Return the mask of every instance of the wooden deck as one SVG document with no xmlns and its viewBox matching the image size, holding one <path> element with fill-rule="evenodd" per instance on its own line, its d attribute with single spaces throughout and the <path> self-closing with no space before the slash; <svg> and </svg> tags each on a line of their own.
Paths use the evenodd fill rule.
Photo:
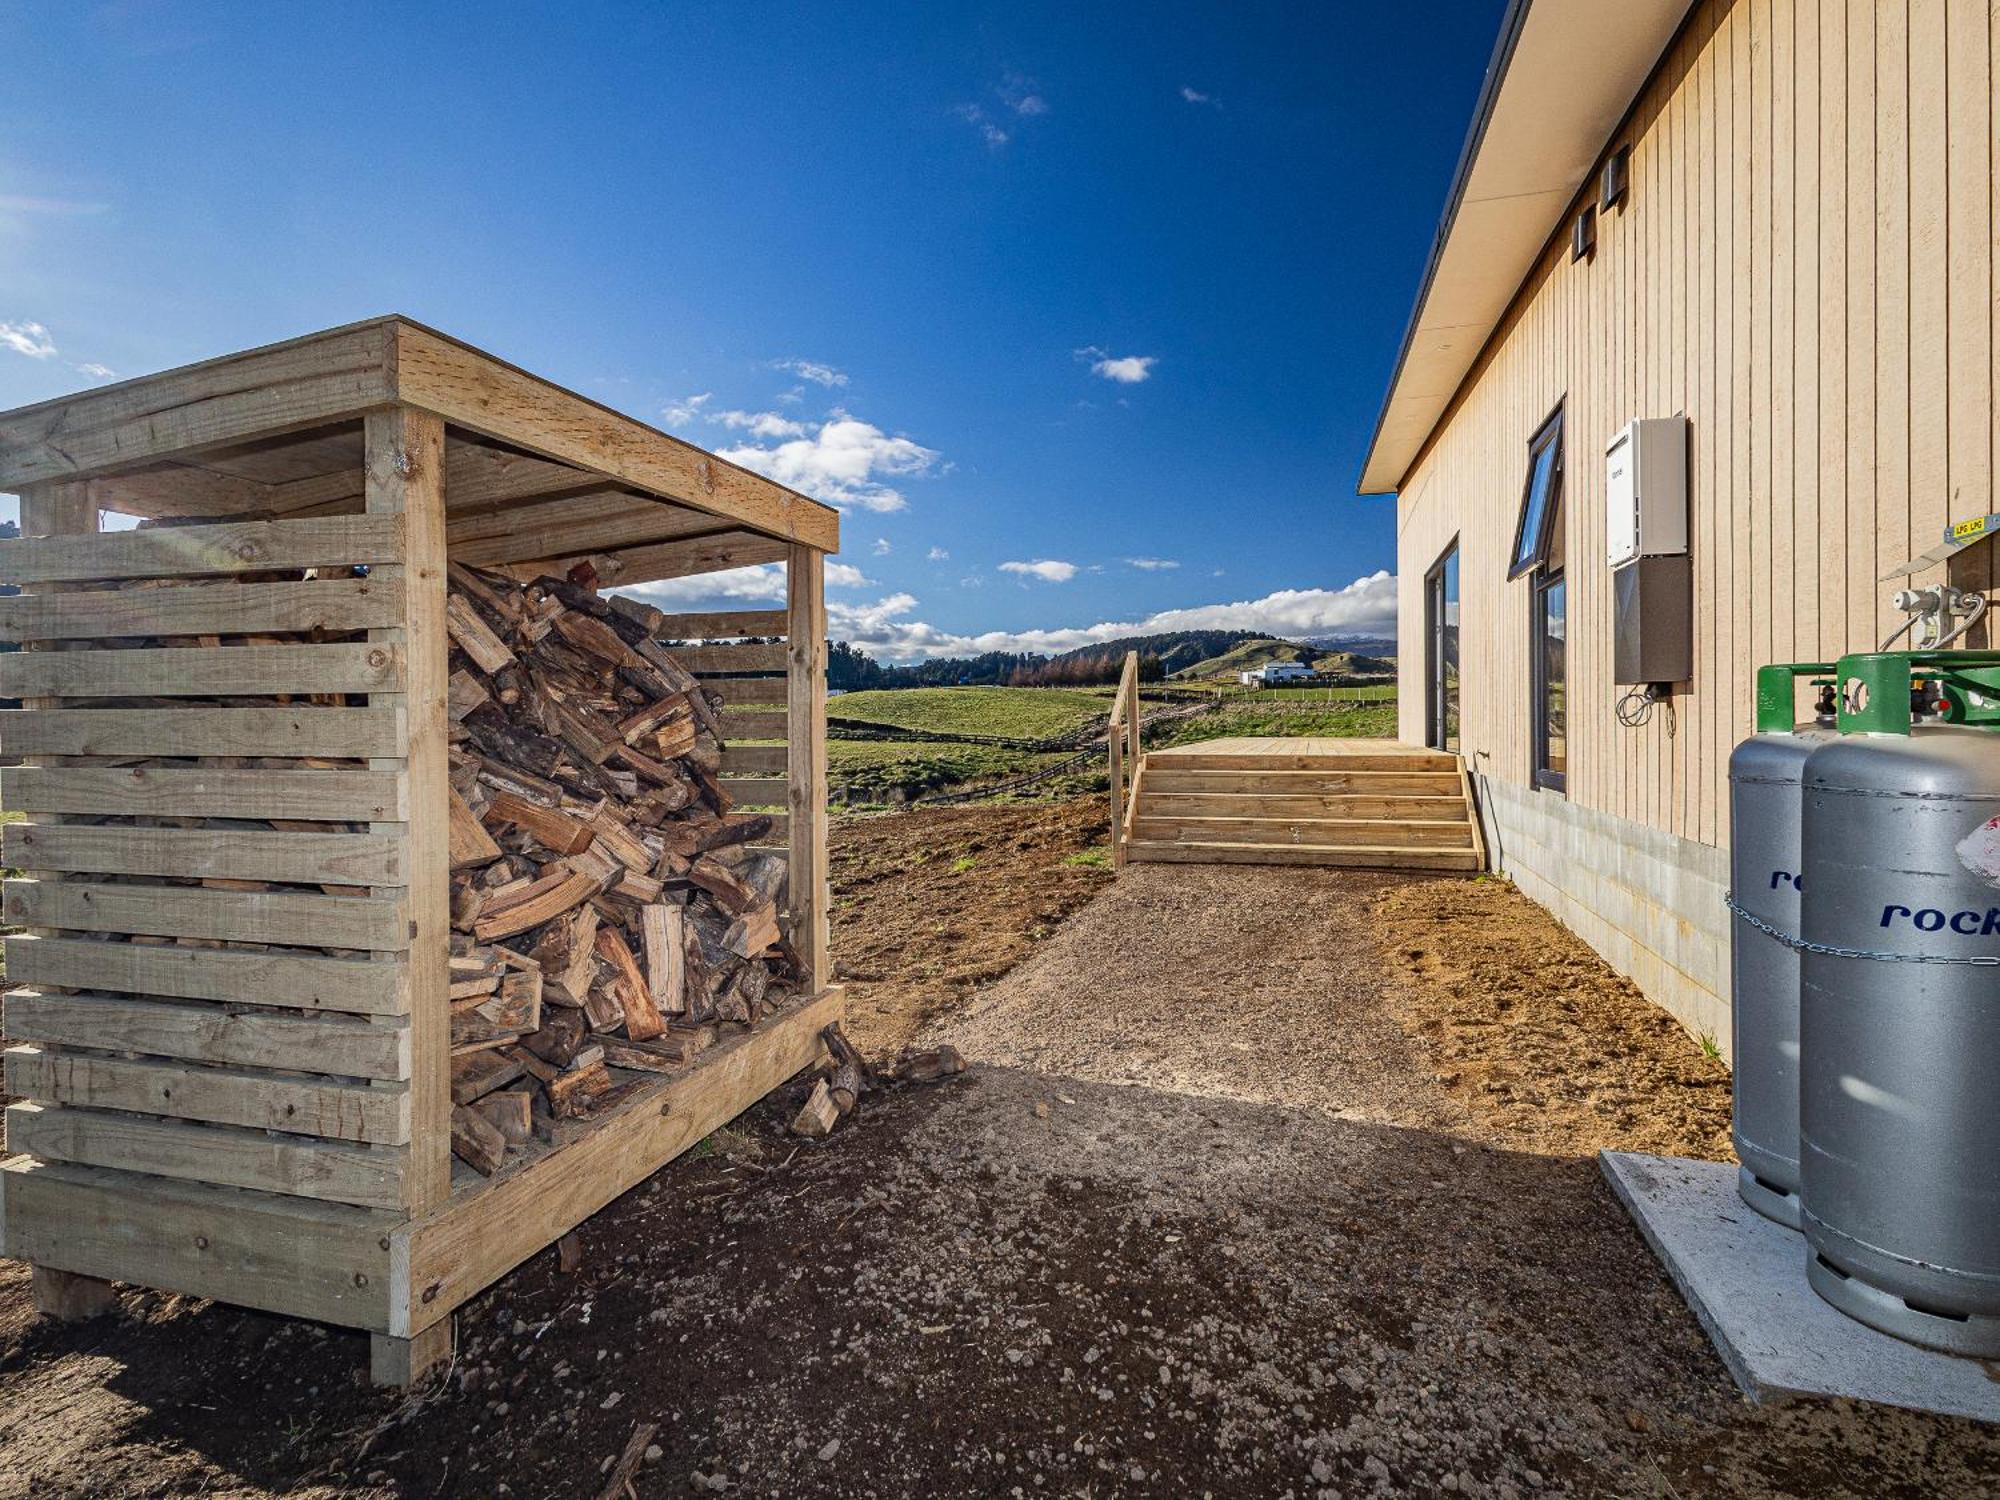
<svg viewBox="0 0 2000 1500">
<path fill-rule="evenodd" d="M 1240 737 L 1147 752 L 1138 770 L 1126 854 L 1130 860 L 1206 863 L 1306 864 L 1471 873 L 1484 868 L 1485 853 L 1462 762 L 1457 755 L 1377 739 Z"/>
</svg>

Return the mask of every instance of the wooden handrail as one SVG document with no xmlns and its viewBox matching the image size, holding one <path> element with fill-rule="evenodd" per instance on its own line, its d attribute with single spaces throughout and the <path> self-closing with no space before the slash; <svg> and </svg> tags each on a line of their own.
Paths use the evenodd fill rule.
<svg viewBox="0 0 2000 1500">
<path fill-rule="evenodd" d="M 1138 694 L 1139 657 L 1137 651 L 1127 652 L 1107 727 L 1111 802 L 1111 838 L 1114 869 L 1122 869 L 1126 862 L 1126 852 L 1136 801 L 1141 760 L 1140 716 Z"/>
</svg>

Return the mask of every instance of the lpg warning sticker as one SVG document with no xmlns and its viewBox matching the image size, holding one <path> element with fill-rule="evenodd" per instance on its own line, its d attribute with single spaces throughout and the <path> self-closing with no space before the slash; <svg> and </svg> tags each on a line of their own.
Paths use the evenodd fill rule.
<svg viewBox="0 0 2000 1500">
<path fill-rule="evenodd" d="M 2000 816 L 1996 816 L 1977 828 L 1956 846 L 1956 852 L 1963 866 L 1990 885 L 2000 886 Z"/>
</svg>

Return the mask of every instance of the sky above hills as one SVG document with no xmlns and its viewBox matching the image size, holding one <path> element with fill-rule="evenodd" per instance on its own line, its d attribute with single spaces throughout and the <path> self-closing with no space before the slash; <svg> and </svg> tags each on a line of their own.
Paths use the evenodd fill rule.
<svg viewBox="0 0 2000 1500">
<path fill-rule="evenodd" d="M 892 659 L 990 649 L 1057 649 L 1139 631 L 1210 627 L 1376 635 L 1393 631 L 1393 505 L 1353 487 L 1497 27 L 1503 0 L 1239 5 L 965 4 L 254 5 L 193 0 L 16 0 L 0 16 L 0 408 L 396 310 L 842 507 L 845 545 L 828 578 L 834 632 Z M 649 589 L 670 603 L 746 603 L 783 595 L 777 568 Z"/>
</svg>

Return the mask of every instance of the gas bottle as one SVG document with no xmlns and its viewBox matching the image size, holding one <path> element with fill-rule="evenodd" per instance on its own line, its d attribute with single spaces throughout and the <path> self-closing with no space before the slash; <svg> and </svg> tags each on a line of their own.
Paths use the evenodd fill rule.
<svg viewBox="0 0 2000 1500">
<path fill-rule="evenodd" d="M 1790 936 L 1799 932 L 1802 855 L 1802 774 L 1809 755 L 1838 736 L 1831 687 L 1822 692 L 1816 717 L 1787 731 L 1759 733 L 1739 743 L 1730 760 L 1731 889 L 1735 912 L 1731 935 L 1733 1100 L 1732 1135 L 1739 1162 L 1738 1189 L 1745 1204 L 1793 1230 L 1799 1228 L 1799 954 L 1772 932 Z"/>
<path fill-rule="evenodd" d="M 1961 724 L 1919 723 L 1907 734 L 1850 732 L 1813 750 L 1805 763 L 1801 921 L 1799 1198 L 1811 1286 L 1828 1302 L 1866 1324 L 1916 1343 L 1971 1357 L 2000 1357 L 2000 996 L 2000 733 Z"/>
</svg>

